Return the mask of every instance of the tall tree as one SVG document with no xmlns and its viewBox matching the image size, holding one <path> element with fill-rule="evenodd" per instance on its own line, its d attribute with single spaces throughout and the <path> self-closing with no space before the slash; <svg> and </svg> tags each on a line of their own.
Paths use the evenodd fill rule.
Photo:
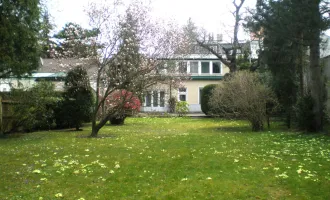
<svg viewBox="0 0 330 200">
<path fill-rule="evenodd" d="M 322 30 L 325 30 L 327 22 L 322 16 L 322 1 L 306 0 L 285 0 L 281 1 L 269 0 L 258 0 L 256 13 L 253 18 L 257 23 L 252 26 L 254 31 L 258 31 L 262 30 L 264 39 L 264 46 L 263 55 L 266 56 L 268 66 L 272 72 L 275 82 L 278 85 L 277 92 L 282 98 L 282 104 L 286 105 L 286 109 L 291 110 L 298 96 L 303 98 L 307 95 L 311 95 L 313 100 L 313 107 L 312 112 L 314 117 L 307 129 L 317 131 L 322 130 L 324 95 L 324 81 L 320 65 L 320 55 L 319 51 L 320 45 L 320 34 Z M 306 64 L 306 60 L 307 54 L 309 58 L 309 65 Z M 307 53 L 307 49 L 309 49 L 309 56 Z"/>
<path fill-rule="evenodd" d="M 315 131 L 319 131 L 323 129 L 324 113 L 324 108 L 325 96 L 324 89 L 325 85 L 321 67 L 320 62 L 320 41 L 321 43 L 320 37 L 321 31 L 325 29 L 320 9 L 321 0 L 306 0 L 305 6 L 308 6 L 309 10 L 309 15 L 305 18 L 307 27 L 308 27 L 307 32 L 308 37 L 307 37 L 310 50 L 309 60 L 310 64 L 309 68 L 310 72 L 310 81 L 309 88 L 311 96 L 314 102 L 312 112 L 314 114 L 311 125 L 313 126 L 308 129 Z"/>
<path fill-rule="evenodd" d="M 51 40 L 51 36 L 50 34 L 54 26 L 51 21 L 51 17 L 47 9 L 48 8 L 44 8 L 41 15 L 40 30 L 39 37 L 39 41 L 41 52 L 41 57 L 44 58 L 50 58 L 54 56 L 52 51 L 54 48 L 56 44 L 56 43 Z"/>
<path fill-rule="evenodd" d="M 72 57 L 81 58 L 86 58 L 90 56 L 93 51 L 92 50 L 92 45 L 93 40 L 92 39 L 96 37 L 98 33 L 97 29 L 88 30 L 90 29 L 85 29 L 78 24 L 70 22 L 69 21 L 56 35 L 55 33 L 54 37 L 59 40 L 58 44 L 55 49 L 57 58 L 58 57 L 74 58 Z"/>
<path fill-rule="evenodd" d="M 298 51 L 298 43 L 294 43 L 287 37 L 282 36 L 289 34 L 284 31 L 290 29 L 290 33 L 293 33 L 292 25 L 290 21 L 283 21 L 284 18 L 293 19 L 293 13 L 288 12 L 288 5 L 284 2 L 273 1 L 263 5 L 264 2 L 258 1 L 257 8 L 258 14 L 253 17 L 258 18 L 258 23 L 247 23 L 253 33 L 261 33 L 263 38 L 263 49 L 262 55 L 272 75 L 272 79 L 271 84 L 276 93 L 284 111 L 286 116 L 286 123 L 288 127 L 290 127 L 293 114 L 294 105 L 296 104 L 297 96 L 297 82 L 298 84 L 297 73 L 298 66 L 295 57 L 297 56 L 296 52 Z"/>
<path fill-rule="evenodd" d="M 93 102 L 94 97 L 93 96 L 92 88 L 91 88 L 88 76 L 86 69 L 81 66 L 77 66 L 68 72 L 65 80 L 65 84 L 64 101 L 59 102 L 60 106 L 56 111 L 56 125 L 60 128 L 71 127 L 75 127 L 77 131 L 81 126 L 83 122 L 90 122 L 91 118 Z"/>
<path fill-rule="evenodd" d="M 4 0 L 0 2 L 0 75 L 0 79 L 11 75 L 19 77 L 22 75 L 38 68 L 39 62 L 38 40 L 40 13 L 39 0 Z"/>
</svg>

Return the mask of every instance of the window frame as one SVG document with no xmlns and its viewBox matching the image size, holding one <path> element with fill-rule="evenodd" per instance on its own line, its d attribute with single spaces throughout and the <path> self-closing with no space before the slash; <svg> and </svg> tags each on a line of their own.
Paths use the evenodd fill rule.
<svg viewBox="0 0 330 200">
<path fill-rule="evenodd" d="M 194 74 L 198 74 L 199 72 L 199 62 L 197 61 L 191 61 L 189 62 L 190 66 L 189 73 Z M 197 72 L 192 72 L 192 68 L 193 69 L 192 67 L 192 63 L 197 63 L 197 65 L 193 67 L 198 67 L 196 68 L 197 70 Z"/>
<path fill-rule="evenodd" d="M 211 74 L 210 69 L 210 61 L 201 61 L 201 74 Z M 208 70 L 207 71 L 209 72 L 203 72 L 203 63 L 207 63 L 208 64 L 207 68 Z M 204 67 L 206 67 L 205 65 Z"/>
<path fill-rule="evenodd" d="M 221 66 L 221 62 L 219 61 L 213 61 L 212 64 L 212 74 L 221 74 L 222 72 Z M 217 73 L 218 72 L 214 72 L 214 64 L 217 63 L 219 64 L 219 72 Z"/>
<path fill-rule="evenodd" d="M 188 92 L 188 91 L 186 87 L 182 88 L 184 87 L 182 87 L 178 89 L 178 96 L 177 100 L 179 101 L 183 101 L 180 99 L 181 96 L 185 96 L 185 100 L 184 101 L 187 102 L 188 100 L 188 94 L 187 96 Z M 181 91 L 180 92 L 181 89 L 185 89 Z"/>
</svg>

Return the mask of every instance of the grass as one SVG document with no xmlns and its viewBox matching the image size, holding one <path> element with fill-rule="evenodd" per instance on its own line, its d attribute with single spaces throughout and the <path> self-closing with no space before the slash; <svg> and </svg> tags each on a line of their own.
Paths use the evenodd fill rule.
<svg viewBox="0 0 330 200">
<path fill-rule="evenodd" d="M 65 131 L 37 132 L 4 139 L 0 139 L 0 199 L 81 199 L 212 199 L 330 199 L 330 137 L 322 135 L 304 135 L 296 133 L 286 132 L 278 127 L 272 130 L 253 134 L 245 121 L 227 121 L 215 119 L 161 118 L 131 118 L 126 120 L 126 126 L 105 126 L 99 134 L 104 137 L 95 139 L 81 137 L 88 135 L 91 131 L 90 127 L 85 127 L 83 132 Z"/>
</svg>

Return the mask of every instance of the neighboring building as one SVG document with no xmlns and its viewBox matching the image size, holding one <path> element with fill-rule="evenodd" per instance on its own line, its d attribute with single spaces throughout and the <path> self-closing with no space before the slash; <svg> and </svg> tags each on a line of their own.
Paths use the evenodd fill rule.
<svg viewBox="0 0 330 200">
<path fill-rule="evenodd" d="M 31 75 L 26 75 L 19 79 L 13 77 L 2 79 L 0 79 L 0 91 L 3 92 L 7 92 L 11 91 L 12 88 L 23 88 L 21 89 L 29 88 L 33 87 L 33 85 L 40 81 L 49 81 L 53 83 L 54 83 L 56 92 L 57 91 L 59 91 L 63 90 L 64 83 L 64 79 L 66 75 L 65 73 L 61 72 L 57 73 L 31 73 Z"/>
<path fill-rule="evenodd" d="M 323 67 L 323 72 L 326 78 L 326 83 L 327 97 L 327 101 L 326 106 L 327 104 L 327 110 L 329 114 L 330 112 L 330 55 L 329 55 L 325 57 L 324 57 L 321 59 Z"/>
<path fill-rule="evenodd" d="M 40 59 L 40 66 L 38 70 L 28 75 L 23 76 L 19 79 L 14 77 L 4 78 L 6 79 L 0 79 L 0 91 L 4 92 L 9 91 L 13 88 L 31 88 L 35 84 L 40 81 L 47 81 L 52 82 L 55 86 L 55 91 L 62 91 L 64 87 L 64 81 L 66 76 L 66 72 L 70 70 L 73 67 L 83 64 L 83 62 L 77 59 L 64 59 L 60 60 L 54 59 Z M 88 72 L 92 75 L 92 69 L 88 67 Z M 85 62 L 84 62 L 84 66 L 89 67 Z"/>
<path fill-rule="evenodd" d="M 321 37 L 321 43 L 320 48 L 321 46 L 320 53 L 320 58 L 322 58 L 330 56 L 330 36 L 324 35 L 322 36 Z"/>
</svg>

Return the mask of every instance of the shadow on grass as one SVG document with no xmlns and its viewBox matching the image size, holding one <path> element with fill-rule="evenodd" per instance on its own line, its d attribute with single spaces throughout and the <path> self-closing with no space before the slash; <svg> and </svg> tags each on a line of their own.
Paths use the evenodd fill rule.
<svg viewBox="0 0 330 200">
<path fill-rule="evenodd" d="M 258 133 L 277 132 L 284 132 L 282 131 L 288 132 L 292 132 L 284 127 L 280 126 L 276 123 L 273 123 L 268 129 L 267 124 L 262 131 L 254 132 L 252 131 L 252 127 L 248 124 L 234 125 L 223 125 L 204 128 L 198 129 L 201 131 L 210 132 L 227 133 Z"/>
<path fill-rule="evenodd" d="M 99 134 L 95 137 L 91 137 L 90 134 L 85 134 L 87 135 L 79 135 L 75 137 L 80 138 L 95 139 L 99 139 L 112 138 L 116 138 L 117 136 L 118 135 L 110 134 Z"/>
<path fill-rule="evenodd" d="M 222 132 L 252 132 L 252 128 L 248 125 L 244 125 L 246 126 L 223 126 L 215 128 L 215 130 Z"/>
<path fill-rule="evenodd" d="M 22 133 L 11 133 L 9 134 L 0 134 L 0 138 L 1 140 L 10 139 L 14 139 L 22 137 L 26 134 Z"/>
</svg>

